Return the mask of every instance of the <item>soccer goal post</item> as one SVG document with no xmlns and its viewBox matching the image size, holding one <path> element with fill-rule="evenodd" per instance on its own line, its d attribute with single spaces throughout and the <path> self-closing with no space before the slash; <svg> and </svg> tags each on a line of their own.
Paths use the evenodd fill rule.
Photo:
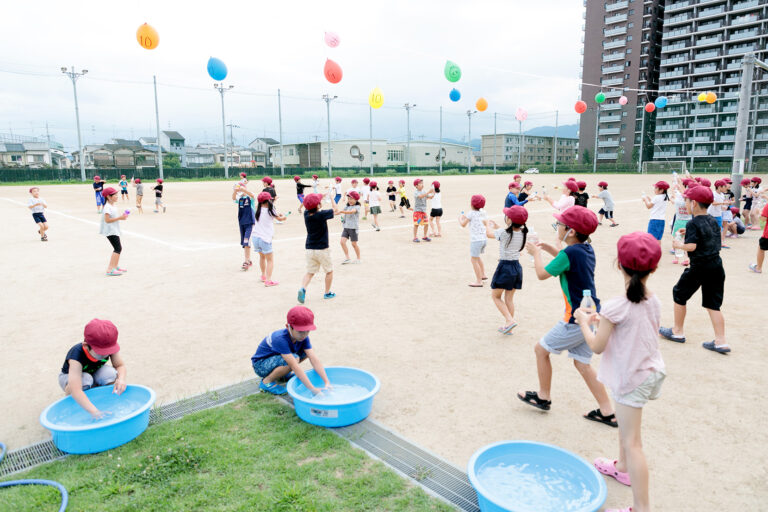
<svg viewBox="0 0 768 512">
<path fill-rule="evenodd" d="M 686 161 L 644 161 L 642 164 L 642 174 L 653 173 L 669 173 L 676 172 L 682 175 L 686 170 Z"/>
</svg>

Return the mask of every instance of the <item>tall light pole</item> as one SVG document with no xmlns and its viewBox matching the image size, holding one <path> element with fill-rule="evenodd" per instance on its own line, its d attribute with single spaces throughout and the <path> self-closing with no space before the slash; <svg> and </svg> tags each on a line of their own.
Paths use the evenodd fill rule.
<svg viewBox="0 0 768 512">
<path fill-rule="evenodd" d="M 327 94 L 323 94 L 323 99 L 326 103 L 327 111 L 327 140 L 328 162 L 328 169 L 329 177 L 332 177 L 332 158 L 331 153 L 330 120 L 330 102 L 338 98 L 338 96 L 331 97 Z"/>
<path fill-rule="evenodd" d="M 221 99 L 222 119 L 222 134 L 225 153 L 224 157 L 225 171 L 225 178 L 229 179 L 229 166 L 227 156 L 226 126 L 225 121 L 225 113 L 224 96 L 225 92 L 230 90 L 235 86 L 231 85 L 225 87 L 223 83 L 219 84 L 214 82 L 213 87 L 220 92 Z"/>
<path fill-rule="evenodd" d="M 372 125 L 372 108 L 369 104 L 369 140 L 370 162 L 370 173 L 372 177 L 374 173 L 373 148 L 373 139 L 372 134 L 373 136 Z"/>
<path fill-rule="evenodd" d="M 412 105 L 407 102 L 404 106 L 407 113 L 407 137 L 406 158 L 406 162 L 407 174 L 410 174 L 410 142 L 411 138 L 410 125 L 410 110 L 416 107 L 416 103 Z"/>
<path fill-rule="evenodd" d="M 440 118 L 439 139 L 439 149 L 438 153 L 439 167 L 439 173 L 442 174 L 443 153 L 443 149 L 442 145 L 443 141 L 442 128 L 442 106 L 440 106 L 440 113 L 439 120 Z"/>
<path fill-rule="evenodd" d="M 598 104 L 595 110 L 596 114 L 595 127 L 594 155 L 593 160 L 593 173 L 595 173 L 597 169 L 598 145 L 598 138 L 599 128 L 598 124 L 599 122 L 600 104 Z"/>
<path fill-rule="evenodd" d="M 155 102 L 156 122 L 157 151 L 158 162 L 159 178 L 164 179 L 163 163 L 162 156 L 162 149 L 160 141 L 160 134 L 159 111 L 157 93 L 157 88 L 156 75 L 153 75 L 154 97 Z"/>
<path fill-rule="evenodd" d="M 468 122 L 468 174 L 471 173 L 472 150 L 471 143 L 471 118 L 473 114 L 477 113 L 477 110 L 471 111 L 473 110 L 467 110 Z"/>
<path fill-rule="evenodd" d="M 61 67 L 61 72 L 66 75 L 71 79 L 73 87 L 75 108 L 78 139 L 78 147 L 80 159 L 81 178 L 82 182 L 86 180 L 85 167 L 85 158 L 81 135 L 79 115 L 79 109 L 77 95 L 76 83 L 77 79 L 88 73 L 87 68 L 78 73 L 73 66 L 70 72 L 67 67 Z"/>
<path fill-rule="evenodd" d="M 557 159 L 558 148 L 557 145 L 557 134 L 559 119 L 559 112 L 557 109 L 555 112 L 556 116 L 555 123 L 555 127 L 553 145 L 553 173 L 556 173 Z"/>
<path fill-rule="evenodd" d="M 226 126 L 230 128 L 230 144 L 232 147 L 232 154 L 234 154 L 234 145 L 233 132 L 233 128 L 240 128 L 240 126 L 232 123 L 231 123 L 226 125 Z M 225 158 L 226 160 L 227 149 L 225 146 Z M 234 164 L 234 159 L 232 156 L 232 161 Z"/>
<path fill-rule="evenodd" d="M 640 144 L 638 156 L 638 173 L 642 172 L 644 137 L 645 115 L 646 111 L 645 108 L 642 108 L 641 113 L 642 116 L 641 121 L 641 131 Z"/>
<path fill-rule="evenodd" d="M 285 175 L 283 147 L 282 119 L 281 104 L 281 93 L 279 88 L 278 91 L 278 105 L 279 125 L 280 159 L 281 177 Z"/>
<path fill-rule="evenodd" d="M 497 170 L 497 113 L 494 113 L 494 143 L 493 166 L 494 174 L 496 174 Z"/>
</svg>

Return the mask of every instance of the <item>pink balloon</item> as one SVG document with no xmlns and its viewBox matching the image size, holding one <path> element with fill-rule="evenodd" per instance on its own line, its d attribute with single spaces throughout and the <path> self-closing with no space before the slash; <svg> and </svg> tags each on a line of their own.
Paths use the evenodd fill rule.
<svg viewBox="0 0 768 512">
<path fill-rule="evenodd" d="M 324 38 L 327 45 L 332 48 L 336 48 L 340 43 L 340 39 L 337 33 L 331 32 L 325 32 Z"/>
<path fill-rule="evenodd" d="M 628 103 L 628 99 L 627 97 L 622 95 L 619 99 L 619 104 L 621 105 L 625 105 Z"/>
<path fill-rule="evenodd" d="M 517 120 L 521 122 L 526 120 L 528 115 L 526 110 L 522 108 L 518 108 L 515 116 Z"/>
<path fill-rule="evenodd" d="M 343 74 L 342 70 L 338 63 L 332 60 L 328 59 L 327 60 L 324 67 L 324 74 L 327 80 L 331 83 L 335 84 L 340 82 L 342 78 Z"/>
</svg>

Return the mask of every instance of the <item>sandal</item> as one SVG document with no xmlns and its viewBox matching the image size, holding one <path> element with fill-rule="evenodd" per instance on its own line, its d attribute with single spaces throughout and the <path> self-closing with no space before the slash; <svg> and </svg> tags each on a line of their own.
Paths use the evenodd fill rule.
<svg viewBox="0 0 768 512">
<path fill-rule="evenodd" d="M 685 343 L 686 340 L 684 336 L 680 336 L 673 334 L 672 328 L 661 327 L 659 330 L 659 335 L 668 340 L 679 343 Z"/>
<path fill-rule="evenodd" d="M 518 325 L 515 321 L 510 324 L 505 326 L 499 327 L 498 331 L 503 334 L 510 334 L 513 329 Z"/>
<path fill-rule="evenodd" d="M 625 472 L 620 472 L 616 469 L 615 465 L 617 461 L 608 459 L 603 457 L 598 457 L 593 463 L 594 467 L 602 474 L 615 478 L 620 483 L 627 486 L 631 486 L 631 483 L 629 474 Z"/>
<path fill-rule="evenodd" d="M 518 393 L 517 396 L 519 399 L 527 404 L 542 410 L 546 411 L 550 410 L 551 404 L 551 400 L 544 400 L 539 397 L 537 392 L 533 391 L 526 391 L 525 395 L 523 396 Z"/>
<path fill-rule="evenodd" d="M 471 283 L 467 285 L 470 287 L 483 287 L 483 285 L 481 284 Z"/>
<path fill-rule="evenodd" d="M 731 350 L 728 345 L 721 345 L 719 346 L 715 344 L 715 341 L 706 342 L 702 343 L 703 348 L 722 354 L 728 354 Z"/>
<path fill-rule="evenodd" d="M 275 281 L 269 280 L 265 281 L 265 283 L 266 288 L 267 287 L 276 286 L 280 283 Z"/>
<path fill-rule="evenodd" d="M 603 415 L 599 408 L 589 412 L 588 414 L 583 416 L 586 419 L 597 422 L 605 424 L 614 428 L 618 428 L 618 424 L 614 414 L 609 415 L 607 416 Z"/>
</svg>

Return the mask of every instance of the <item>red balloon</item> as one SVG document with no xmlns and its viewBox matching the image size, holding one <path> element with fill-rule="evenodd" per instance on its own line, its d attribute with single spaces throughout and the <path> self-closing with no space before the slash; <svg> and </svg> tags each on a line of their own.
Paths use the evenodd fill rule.
<svg viewBox="0 0 768 512">
<path fill-rule="evenodd" d="M 580 114 L 584 113 L 587 109 L 587 105 L 585 101 L 581 100 L 577 101 L 575 105 L 575 109 L 576 113 Z"/>
<path fill-rule="evenodd" d="M 332 60 L 327 59 L 325 64 L 324 71 L 325 78 L 331 83 L 335 84 L 340 82 L 343 75 L 342 70 L 338 63 Z"/>
<path fill-rule="evenodd" d="M 653 102 L 649 102 L 644 107 L 646 112 L 651 113 L 657 108 Z"/>
</svg>

